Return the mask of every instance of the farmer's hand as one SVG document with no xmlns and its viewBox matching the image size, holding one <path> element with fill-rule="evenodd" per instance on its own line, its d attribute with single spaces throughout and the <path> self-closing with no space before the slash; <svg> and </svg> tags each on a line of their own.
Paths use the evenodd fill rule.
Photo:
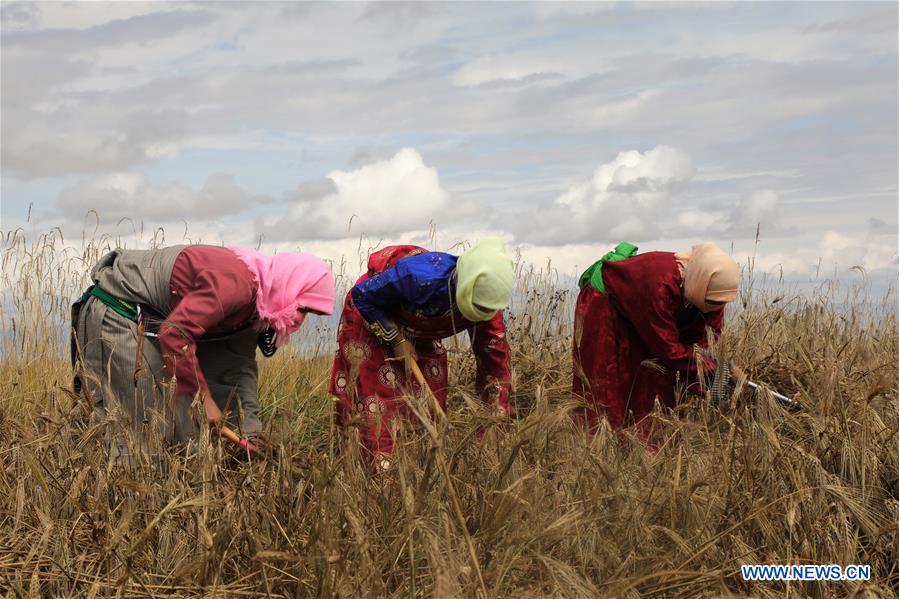
<svg viewBox="0 0 899 599">
<path fill-rule="evenodd" d="M 409 361 L 413 361 L 417 358 L 413 344 L 408 340 L 404 338 L 399 338 L 397 342 L 393 346 L 393 351 L 395 358 L 402 361 L 404 365 L 408 367 Z"/>
<path fill-rule="evenodd" d="M 732 363 L 730 365 L 732 377 L 735 384 L 744 384 L 747 379 L 747 376 L 743 370 L 739 367 Z"/>
<path fill-rule="evenodd" d="M 264 432 L 259 430 L 259 432 L 248 434 L 248 441 L 254 445 L 259 453 L 272 454 L 276 453 L 282 442 L 280 435 L 271 431 Z"/>
<path fill-rule="evenodd" d="M 208 424 L 212 425 L 216 424 L 222 420 L 223 414 L 215 402 L 209 390 L 205 390 L 201 391 L 201 395 Z"/>
</svg>

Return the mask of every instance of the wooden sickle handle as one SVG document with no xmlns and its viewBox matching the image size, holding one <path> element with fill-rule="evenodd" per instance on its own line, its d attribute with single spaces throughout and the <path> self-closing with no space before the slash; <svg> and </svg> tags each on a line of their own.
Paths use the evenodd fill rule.
<svg viewBox="0 0 899 599">
<path fill-rule="evenodd" d="M 226 426 L 222 426 L 220 435 L 233 443 L 251 452 L 257 452 L 257 447 L 246 438 L 242 438 L 232 430 Z"/>
<path fill-rule="evenodd" d="M 407 361 L 409 369 L 419 384 L 430 396 L 438 413 L 443 418 L 447 418 L 444 410 L 426 381 L 415 359 L 410 357 Z"/>
</svg>

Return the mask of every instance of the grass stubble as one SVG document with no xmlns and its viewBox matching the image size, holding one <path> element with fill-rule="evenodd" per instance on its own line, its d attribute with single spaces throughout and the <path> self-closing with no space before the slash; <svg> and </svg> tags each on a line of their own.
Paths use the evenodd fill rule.
<svg viewBox="0 0 899 599">
<path fill-rule="evenodd" d="M 334 332 L 329 323 L 309 318 L 301 345 L 261 361 L 261 399 L 277 449 L 267 460 L 241 457 L 206 433 L 190 458 L 167 452 L 123 466 L 109 462 L 108 436 L 124 434 L 112 419 L 90 419 L 90 408 L 70 392 L 67 319 L 71 300 L 85 287 L 88 268 L 117 238 L 86 239 L 67 245 L 58 230 L 29 241 L 20 230 L 3 236 L 0 386 L 0 587 L 7 596 L 242 596 L 439 597 L 840 596 L 893 596 L 899 585 L 899 347 L 894 294 L 873 302 L 861 285 L 846 291 L 824 282 L 813 295 L 801 295 L 749 278 L 718 347 L 759 380 L 798 399 L 808 409 L 791 414 L 767 397 L 739 390 L 729 404 L 715 407 L 697 399 L 662 417 L 660 450 L 649 454 L 634 438 L 605 430 L 588 437 L 570 420 L 571 316 L 575 295 L 552 270 L 522 270 L 508 329 L 513 352 L 517 418 L 505 427 L 471 393 L 475 364 L 462 339 L 450 342 L 449 427 L 408 424 L 400 431 L 401 449 L 391 480 L 369 476 L 355 445 L 334 428 L 327 383 Z M 871 582 L 743 582 L 739 566 L 750 563 L 869 564 Z M 338 276 L 344 290 L 353 273 Z"/>
</svg>

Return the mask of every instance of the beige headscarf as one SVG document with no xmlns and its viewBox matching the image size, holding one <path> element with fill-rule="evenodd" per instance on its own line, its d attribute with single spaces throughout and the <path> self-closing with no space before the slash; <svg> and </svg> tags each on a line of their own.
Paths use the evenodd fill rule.
<svg viewBox="0 0 899 599">
<path fill-rule="evenodd" d="M 716 245 L 710 241 L 693 246 L 689 252 L 674 254 L 681 269 L 685 299 L 703 312 L 710 312 L 720 309 L 722 305 L 708 305 L 705 300 L 728 302 L 736 300 L 740 279 L 740 271 L 734 260 Z"/>
</svg>

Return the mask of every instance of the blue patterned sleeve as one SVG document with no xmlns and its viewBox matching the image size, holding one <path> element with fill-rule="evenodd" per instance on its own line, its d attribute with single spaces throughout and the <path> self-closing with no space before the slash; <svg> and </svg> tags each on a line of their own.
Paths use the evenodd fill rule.
<svg viewBox="0 0 899 599">
<path fill-rule="evenodd" d="M 418 287 L 415 273 L 400 262 L 391 268 L 355 285 L 351 292 L 354 305 L 371 328 L 372 332 L 383 341 L 393 341 L 398 334 L 398 329 L 389 314 L 392 308 L 397 307 L 415 296 Z"/>
</svg>

